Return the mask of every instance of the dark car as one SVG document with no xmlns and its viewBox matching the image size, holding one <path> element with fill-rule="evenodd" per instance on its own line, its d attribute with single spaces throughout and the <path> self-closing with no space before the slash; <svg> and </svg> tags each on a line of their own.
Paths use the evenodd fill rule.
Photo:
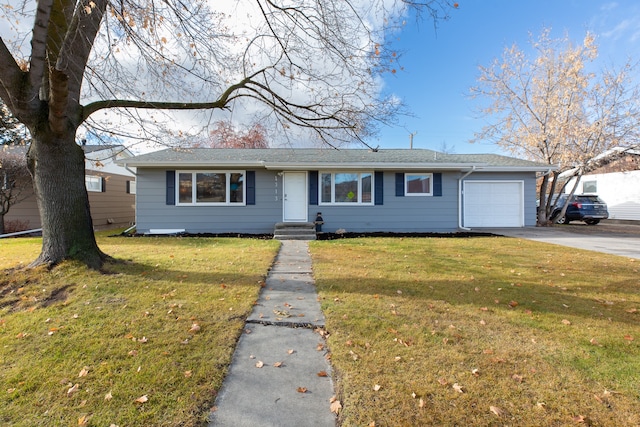
<svg viewBox="0 0 640 427">
<path fill-rule="evenodd" d="M 589 225 L 594 225 L 599 223 L 603 219 L 607 219 L 609 216 L 606 203 L 596 195 L 573 195 L 569 201 L 564 217 L 558 218 L 559 215 L 567 199 L 568 194 L 561 194 L 558 198 L 551 216 L 552 221 L 561 224 L 566 224 L 572 221 L 580 220 Z"/>
</svg>

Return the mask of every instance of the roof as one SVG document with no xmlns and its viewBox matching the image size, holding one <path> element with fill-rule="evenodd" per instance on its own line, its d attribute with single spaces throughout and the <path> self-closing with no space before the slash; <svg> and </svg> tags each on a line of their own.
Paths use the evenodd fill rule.
<svg viewBox="0 0 640 427">
<path fill-rule="evenodd" d="M 427 170 L 431 169 L 446 170 L 526 171 L 540 171 L 555 170 L 555 166 L 493 154 L 448 154 L 426 149 L 380 149 L 376 151 L 364 149 L 300 148 L 238 149 L 199 148 L 171 148 L 120 160 L 118 164 L 139 168 L 208 168 L 213 167 L 236 168 L 260 168 L 280 170 L 346 169 L 380 169 Z"/>
</svg>

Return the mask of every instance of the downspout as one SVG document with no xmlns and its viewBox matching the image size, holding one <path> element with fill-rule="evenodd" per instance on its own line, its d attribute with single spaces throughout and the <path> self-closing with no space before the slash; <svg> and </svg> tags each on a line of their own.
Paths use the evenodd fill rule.
<svg viewBox="0 0 640 427">
<path fill-rule="evenodd" d="M 131 173 L 136 179 L 136 187 L 135 206 L 135 219 L 137 219 L 137 173 L 128 167 L 128 166 L 125 162 L 124 167 L 124 169 Z M 133 225 L 127 229 L 122 232 L 123 235 L 127 235 L 127 233 L 134 229 L 136 229 L 137 224 L 137 221 L 134 221 Z"/>
<path fill-rule="evenodd" d="M 458 179 L 458 228 L 464 230 L 470 231 L 471 229 L 463 226 L 462 223 L 462 181 L 468 176 L 476 170 L 476 166 L 472 166 L 471 170 Z"/>
</svg>

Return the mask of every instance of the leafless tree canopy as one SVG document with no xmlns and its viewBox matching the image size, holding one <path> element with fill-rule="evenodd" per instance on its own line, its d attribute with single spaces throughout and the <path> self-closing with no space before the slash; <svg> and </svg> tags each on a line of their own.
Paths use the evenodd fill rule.
<svg viewBox="0 0 640 427">
<path fill-rule="evenodd" d="M 637 147 L 640 128 L 640 93 L 633 81 L 635 67 L 628 62 L 619 69 L 605 69 L 598 73 L 587 71 L 598 55 L 594 35 L 587 34 L 581 44 L 574 45 L 568 38 L 554 39 L 550 38 L 550 29 L 545 29 L 538 39 L 530 41 L 536 56 L 529 57 L 515 45 L 505 49 L 503 56 L 487 67 L 481 67 L 477 86 L 472 89 L 472 96 L 488 99 L 488 105 L 480 112 L 490 123 L 476 135 L 475 140 L 493 141 L 503 148 L 520 156 L 559 167 L 558 171 L 546 175 L 541 179 L 539 221 L 545 223 L 551 208 L 550 203 L 554 194 L 563 188 L 558 179 L 561 173 L 568 171 L 578 177 L 594 168 L 596 158 L 613 147 Z"/>
<path fill-rule="evenodd" d="M 25 78 L 12 63 L 12 54 L 28 77 L 31 103 L 46 97 L 54 117 L 71 120 L 76 127 L 83 123 L 117 136 L 131 127 L 128 122 L 145 123 L 146 129 L 138 129 L 142 138 L 161 137 L 150 133 L 153 125 L 162 125 L 162 113 L 138 110 L 179 109 L 237 110 L 235 114 L 260 115 L 275 127 L 272 132 L 291 134 L 306 128 L 322 140 L 335 144 L 360 140 L 375 128 L 376 123 L 390 121 L 400 106 L 397 101 L 380 93 L 380 74 L 397 70 L 397 53 L 387 46 L 390 34 L 402 27 L 407 8 L 427 13 L 437 21 L 445 18 L 450 2 L 442 0 L 427 0 L 419 2 L 354 0 L 334 2 L 320 0 L 288 1 L 254 0 L 219 2 L 196 0 L 192 2 L 147 0 L 112 2 L 104 0 L 60 1 L 39 1 L 35 11 L 29 3 L 12 9 L 22 23 L 35 19 L 32 35 L 32 50 L 28 50 L 29 34 L 14 39 L 16 44 L 0 46 L 0 54 L 6 63 L 0 74 L 14 79 Z M 29 121 L 24 105 L 10 93 L 0 90 L 16 115 L 25 123 Z M 108 108 L 116 109 L 121 115 L 119 119 L 94 112 Z M 167 137 L 174 139 L 181 135 L 174 133 Z M 71 111 L 63 107 L 76 104 Z"/>
</svg>

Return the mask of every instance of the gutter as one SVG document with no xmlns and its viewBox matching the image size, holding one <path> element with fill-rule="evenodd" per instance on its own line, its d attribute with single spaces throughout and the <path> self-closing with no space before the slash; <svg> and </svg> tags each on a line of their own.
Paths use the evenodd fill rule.
<svg viewBox="0 0 640 427">
<path fill-rule="evenodd" d="M 463 194 L 462 191 L 462 181 L 476 170 L 476 166 L 472 166 L 471 170 L 467 171 L 463 176 L 458 179 L 458 228 L 463 230 L 470 231 L 471 229 L 462 225 L 462 198 Z"/>
</svg>

